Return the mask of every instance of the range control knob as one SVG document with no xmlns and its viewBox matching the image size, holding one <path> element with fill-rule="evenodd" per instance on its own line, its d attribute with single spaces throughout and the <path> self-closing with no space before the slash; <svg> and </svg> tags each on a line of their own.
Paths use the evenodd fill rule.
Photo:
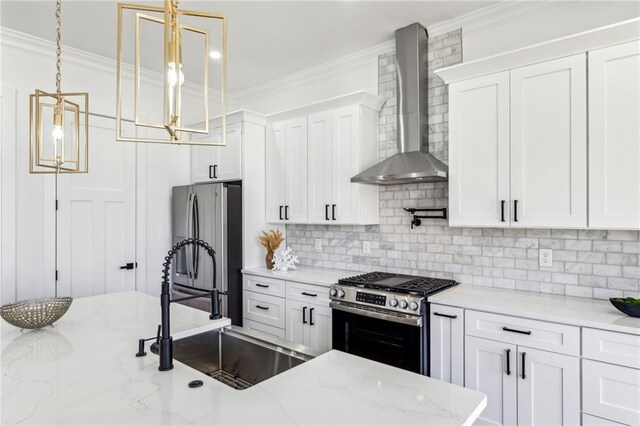
<svg viewBox="0 0 640 426">
<path fill-rule="evenodd" d="M 405 300 L 401 300 L 399 303 L 399 307 L 403 309 L 406 309 L 408 305 L 407 301 Z"/>
<path fill-rule="evenodd" d="M 391 298 L 389 301 L 389 305 L 392 307 L 396 307 L 398 304 L 398 300 L 395 298 Z"/>
<path fill-rule="evenodd" d="M 337 290 L 335 288 L 331 288 L 330 291 L 330 295 L 331 297 L 335 297 L 337 293 Z"/>
<path fill-rule="evenodd" d="M 409 307 L 410 309 L 415 311 L 416 310 L 419 308 L 418 302 L 417 304 L 415 301 L 411 301 L 413 302 L 410 302 Z"/>
<path fill-rule="evenodd" d="M 344 298 L 345 294 L 346 293 L 342 290 L 338 290 L 337 293 L 337 297 L 340 298 Z"/>
</svg>

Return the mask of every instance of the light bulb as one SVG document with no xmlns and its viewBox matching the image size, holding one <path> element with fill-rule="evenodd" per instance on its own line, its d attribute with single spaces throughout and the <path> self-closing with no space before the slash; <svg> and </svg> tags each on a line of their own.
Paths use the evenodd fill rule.
<svg viewBox="0 0 640 426">
<path fill-rule="evenodd" d="M 59 125 L 54 125 L 52 131 L 52 136 L 56 142 L 61 140 L 63 137 L 63 130 L 61 126 Z"/>
<path fill-rule="evenodd" d="M 171 87 L 175 87 L 177 82 L 181 87 L 183 85 L 185 78 L 181 69 L 182 67 L 181 63 L 179 66 L 177 76 L 176 73 L 176 66 L 175 62 L 170 62 L 168 65 L 168 82 Z"/>
</svg>

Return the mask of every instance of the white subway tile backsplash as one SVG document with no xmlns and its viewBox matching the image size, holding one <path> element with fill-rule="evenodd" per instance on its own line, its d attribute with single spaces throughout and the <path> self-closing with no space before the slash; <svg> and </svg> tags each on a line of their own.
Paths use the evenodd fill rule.
<svg viewBox="0 0 640 426">
<path fill-rule="evenodd" d="M 380 186 L 380 225 L 362 226 L 287 225 L 287 245 L 292 247 L 302 265 L 363 271 L 379 270 L 454 279 L 463 283 L 582 297 L 603 298 L 625 296 L 640 297 L 640 239 L 638 231 L 460 228 L 450 228 L 442 220 L 423 220 L 422 226 L 410 229 L 410 217 L 402 207 L 444 207 L 448 205 L 447 182 Z M 447 88 L 432 71 L 439 65 L 461 63 L 461 30 L 429 39 L 429 150 L 446 164 L 448 157 L 448 109 Z M 387 100 L 379 116 L 379 134 L 380 160 L 396 154 L 396 100 L 394 52 L 379 56 L 379 95 Z M 538 263 L 538 248 L 553 248 L 553 266 L 541 268 Z M 323 239 L 323 253 L 314 252 L 314 238 Z M 371 241 L 371 255 L 362 255 L 362 241 Z"/>
</svg>

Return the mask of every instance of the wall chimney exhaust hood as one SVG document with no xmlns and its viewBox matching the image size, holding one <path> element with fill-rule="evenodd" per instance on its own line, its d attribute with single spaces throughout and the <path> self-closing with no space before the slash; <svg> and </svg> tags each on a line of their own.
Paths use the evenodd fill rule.
<svg viewBox="0 0 640 426">
<path fill-rule="evenodd" d="M 397 139 L 398 153 L 351 178 L 351 182 L 374 184 L 393 184 L 446 181 L 448 177 L 448 167 L 428 152 L 427 89 L 427 46 L 428 38 L 426 29 L 418 22 L 395 31 L 396 56 L 397 126 Z"/>
</svg>

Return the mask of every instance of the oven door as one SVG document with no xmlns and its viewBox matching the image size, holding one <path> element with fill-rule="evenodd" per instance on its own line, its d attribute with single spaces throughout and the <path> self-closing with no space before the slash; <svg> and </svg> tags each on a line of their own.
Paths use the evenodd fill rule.
<svg viewBox="0 0 640 426">
<path fill-rule="evenodd" d="M 378 310 L 365 310 L 350 304 L 332 301 L 332 348 L 338 350 L 424 375 L 428 375 L 427 348 L 427 328 L 423 316 L 399 316 L 386 314 Z"/>
</svg>

